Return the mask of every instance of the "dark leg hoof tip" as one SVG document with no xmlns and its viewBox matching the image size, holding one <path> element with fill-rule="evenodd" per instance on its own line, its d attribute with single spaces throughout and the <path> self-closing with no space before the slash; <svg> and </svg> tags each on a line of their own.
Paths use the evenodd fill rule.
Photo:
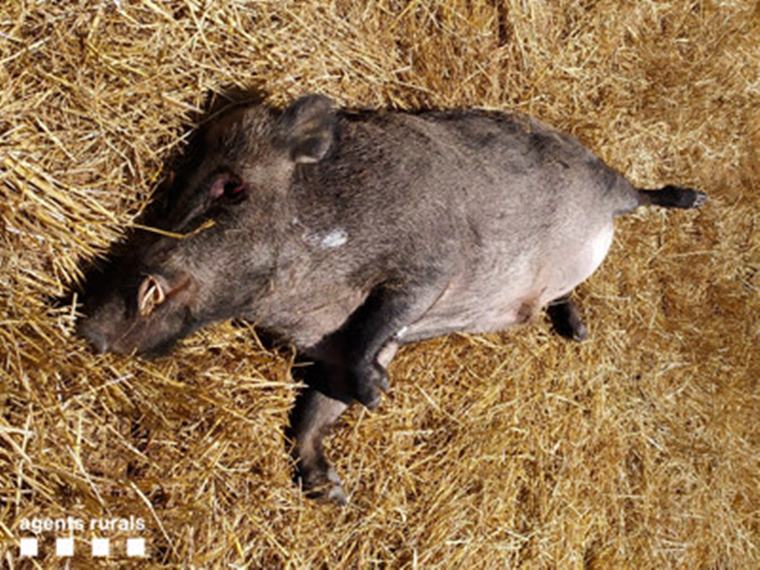
<svg viewBox="0 0 760 570">
<path fill-rule="evenodd" d="M 336 484 L 331 487 L 326 495 L 324 500 L 342 507 L 348 505 L 348 499 L 342 487 Z"/>
<path fill-rule="evenodd" d="M 376 410 L 382 401 L 382 392 L 387 391 L 389 386 L 387 374 L 384 369 L 377 365 L 371 365 L 354 371 L 352 375 L 352 380 L 356 394 L 356 399 L 369 410 Z"/>
<path fill-rule="evenodd" d="M 582 342 L 588 338 L 588 330 L 583 323 L 579 323 L 579 326 L 574 330 L 572 334 L 572 340 L 578 342 Z"/>
<path fill-rule="evenodd" d="M 369 410 L 376 410 L 380 405 L 382 398 L 380 390 L 375 385 L 369 386 L 365 386 L 358 387 L 356 399 Z"/>
<path fill-rule="evenodd" d="M 547 308 L 548 314 L 555 332 L 564 338 L 578 342 L 585 340 L 588 336 L 588 331 L 581 318 L 578 310 L 573 301 L 566 297 L 559 300 Z"/>
<path fill-rule="evenodd" d="M 704 205 L 708 200 L 707 194 L 703 193 L 704 192 L 695 191 L 695 196 L 692 208 L 698 208 Z"/>
<path fill-rule="evenodd" d="M 340 506 L 346 506 L 349 502 L 340 480 L 334 470 L 331 467 L 328 472 L 322 477 L 320 477 L 321 481 L 317 484 L 312 484 L 304 487 L 304 492 L 307 497 L 322 503 L 331 503 Z"/>
<path fill-rule="evenodd" d="M 306 496 L 311 499 L 320 503 L 329 504 L 333 504 L 342 507 L 348 505 L 348 499 L 345 492 L 340 484 L 333 484 L 319 488 L 311 489 L 305 492 Z"/>
</svg>

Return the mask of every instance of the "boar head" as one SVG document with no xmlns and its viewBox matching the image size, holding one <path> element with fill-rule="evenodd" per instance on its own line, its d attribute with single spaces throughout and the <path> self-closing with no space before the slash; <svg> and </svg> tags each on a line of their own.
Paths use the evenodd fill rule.
<svg viewBox="0 0 760 570">
<path fill-rule="evenodd" d="M 314 95 L 301 98 L 281 112 L 264 105 L 239 106 L 210 121 L 200 134 L 196 161 L 181 178 L 182 184 L 174 189 L 153 231 L 136 233 L 123 244 L 126 253 L 110 264 L 91 293 L 85 292 L 84 315 L 77 330 L 100 352 L 159 354 L 165 352 L 179 339 L 210 322 L 245 316 L 252 302 L 269 284 L 290 217 L 289 190 L 298 164 L 320 162 L 333 147 L 336 119 L 329 99 Z"/>
</svg>

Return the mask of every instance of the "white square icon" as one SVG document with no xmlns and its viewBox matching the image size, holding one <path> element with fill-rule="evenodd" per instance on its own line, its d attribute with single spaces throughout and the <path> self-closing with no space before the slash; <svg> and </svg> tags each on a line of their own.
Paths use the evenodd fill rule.
<svg viewBox="0 0 760 570">
<path fill-rule="evenodd" d="M 91 551 L 93 557 L 108 557 L 110 550 L 110 544 L 108 538 L 93 538 L 91 544 Z"/>
<path fill-rule="evenodd" d="M 38 542 L 36 538 L 20 538 L 20 557 L 36 557 L 38 554 Z"/>
<path fill-rule="evenodd" d="M 69 557 L 73 556 L 74 552 L 74 539 L 70 537 L 68 538 L 56 538 L 56 556 L 61 557 Z"/>
<path fill-rule="evenodd" d="M 145 557 L 145 538 L 128 538 L 126 543 L 127 549 L 127 557 Z"/>
</svg>

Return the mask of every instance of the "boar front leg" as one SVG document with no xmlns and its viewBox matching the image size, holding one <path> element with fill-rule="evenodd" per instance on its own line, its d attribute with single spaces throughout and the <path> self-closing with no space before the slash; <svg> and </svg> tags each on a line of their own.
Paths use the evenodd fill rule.
<svg viewBox="0 0 760 570">
<path fill-rule="evenodd" d="M 361 307 L 355 311 L 337 334 L 337 342 L 343 371 L 346 376 L 344 385 L 347 391 L 370 410 L 379 406 L 381 392 L 388 389 L 387 368 L 398 346 L 398 336 L 401 331 L 421 318 L 440 297 L 445 289 L 441 281 L 429 281 L 422 285 L 407 286 L 388 284 L 376 288 Z"/>
<path fill-rule="evenodd" d="M 286 434 L 291 441 L 292 446 L 291 453 L 295 463 L 295 479 L 302 487 L 308 497 L 344 504 L 348 501 L 339 478 L 325 456 L 322 441 L 328 430 L 349 406 L 344 401 L 330 397 L 315 387 L 307 384 L 297 397 L 295 404 L 290 414 L 290 424 Z M 322 373 L 320 365 L 315 365 L 315 370 L 308 371 L 310 376 Z"/>
</svg>

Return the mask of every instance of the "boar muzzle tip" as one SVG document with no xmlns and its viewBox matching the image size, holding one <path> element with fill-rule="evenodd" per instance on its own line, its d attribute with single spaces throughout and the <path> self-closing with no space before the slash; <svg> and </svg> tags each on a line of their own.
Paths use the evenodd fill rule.
<svg viewBox="0 0 760 570">
<path fill-rule="evenodd" d="M 76 333 L 82 338 L 86 340 L 92 348 L 96 354 L 103 354 L 108 351 L 109 347 L 108 339 L 104 333 L 88 325 L 86 320 L 84 324 L 79 326 Z"/>
</svg>

